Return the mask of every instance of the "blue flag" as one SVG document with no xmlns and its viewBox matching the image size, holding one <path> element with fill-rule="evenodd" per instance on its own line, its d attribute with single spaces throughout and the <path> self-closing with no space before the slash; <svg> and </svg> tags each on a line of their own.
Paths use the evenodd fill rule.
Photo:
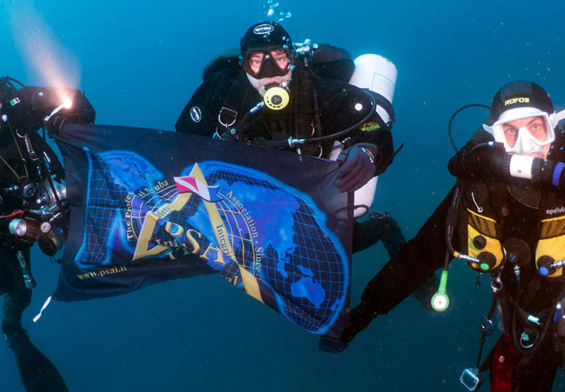
<svg viewBox="0 0 565 392">
<path fill-rule="evenodd" d="M 84 300 L 123 294 L 165 280 L 216 273 L 253 297 L 271 307 L 302 328 L 312 333 L 338 337 L 345 320 L 349 299 L 352 216 L 348 194 L 339 193 L 334 184 L 337 166 L 335 162 L 302 156 L 289 152 L 158 130 L 104 126 L 72 125 L 64 127 L 57 140 L 65 161 L 68 200 L 71 206 L 69 234 L 62 260 L 62 271 L 54 298 L 65 301 Z"/>
</svg>

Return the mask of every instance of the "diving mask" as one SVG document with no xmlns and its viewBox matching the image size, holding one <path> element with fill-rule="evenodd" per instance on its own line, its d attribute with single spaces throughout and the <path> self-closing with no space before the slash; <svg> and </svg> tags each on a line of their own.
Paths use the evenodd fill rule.
<svg viewBox="0 0 565 392">
<path fill-rule="evenodd" d="M 256 79 L 269 78 L 287 75 L 290 70 L 294 60 L 289 50 L 283 46 L 278 48 L 274 48 L 260 49 L 247 52 L 243 60 L 242 67 L 245 72 Z"/>
<path fill-rule="evenodd" d="M 496 142 L 503 143 L 507 153 L 521 154 L 525 155 L 530 154 L 536 154 L 544 151 L 547 145 L 551 144 L 555 139 L 555 129 L 559 120 L 555 113 L 549 114 L 536 108 L 530 107 L 522 107 L 505 111 L 491 127 L 483 123 L 483 129 L 492 135 Z M 530 118 L 533 120 L 524 122 L 519 128 L 513 126 L 509 123 L 519 120 Z M 540 128 L 545 126 L 545 130 Z"/>
</svg>

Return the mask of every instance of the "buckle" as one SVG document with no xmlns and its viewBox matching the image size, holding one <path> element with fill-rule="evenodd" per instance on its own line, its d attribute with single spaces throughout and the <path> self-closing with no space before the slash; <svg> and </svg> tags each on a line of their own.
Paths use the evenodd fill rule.
<svg viewBox="0 0 565 392">
<path fill-rule="evenodd" d="M 218 115 L 218 122 L 223 126 L 227 128 L 231 127 L 236 121 L 238 113 L 238 112 L 225 106 L 220 109 L 220 111 Z"/>
</svg>

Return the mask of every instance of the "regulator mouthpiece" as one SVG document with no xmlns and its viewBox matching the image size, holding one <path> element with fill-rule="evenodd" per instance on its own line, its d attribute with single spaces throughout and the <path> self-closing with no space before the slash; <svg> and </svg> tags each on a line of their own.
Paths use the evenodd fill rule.
<svg viewBox="0 0 565 392">
<path fill-rule="evenodd" d="M 265 93 L 263 102 L 269 109 L 277 111 L 284 109 L 288 105 L 289 101 L 289 93 L 287 88 L 276 85 L 275 86 L 268 88 Z"/>
</svg>

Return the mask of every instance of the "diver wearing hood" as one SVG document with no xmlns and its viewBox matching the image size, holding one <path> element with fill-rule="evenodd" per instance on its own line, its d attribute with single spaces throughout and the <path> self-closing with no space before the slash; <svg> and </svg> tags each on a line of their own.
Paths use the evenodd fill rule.
<svg viewBox="0 0 565 392">
<path fill-rule="evenodd" d="M 562 270 L 565 265 L 565 197 L 562 176 L 565 159 L 565 133 L 557 127 L 559 118 L 547 93 L 534 82 L 516 81 L 503 86 L 494 97 L 489 118 L 477 131 L 471 140 L 449 162 L 450 172 L 458 177 L 456 186 L 438 207 L 413 239 L 409 241 L 371 281 L 363 293 L 361 303 L 352 310 L 350 324 L 342 336 L 347 343 L 359 332 L 367 327 L 374 317 L 386 314 L 411 293 L 436 270 L 443 266 L 442 281 L 432 304 L 437 311 L 444 311 L 450 303 L 446 288 L 448 263 L 454 258 L 462 259 L 479 274 L 490 274 L 493 299 L 490 312 L 481 326 L 481 346 L 476 366 L 466 369 L 461 376 L 461 382 L 470 390 L 477 390 L 481 382 L 480 371 L 490 369 L 491 391 L 550 391 L 558 367 L 562 365 L 565 351 L 565 277 Z M 487 360 L 481 365 L 482 344 L 492 329 L 492 319 L 497 303 L 504 329 Z"/>
<path fill-rule="evenodd" d="M 30 265 L 30 248 L 36 242 L 45 254 L 52 256 L 61 248 L 67 228 L 68 221 L 63 168 L 56 155 L 44 138 L 37 133 L 40 128 L 46 129 L 54 135 L 65 123 L 93 123 L 95 115 L 94 110 L 82 93 L 77 90 L 26 86 L 10 77 L 0 78 L 0 294 L 4 294 L 2 329 L 8 343 L 15 355 L 21 378 L 27 392 L 62 392 L 68 390 L 62 377 L 50 360 L 31 342 L 21 323 L 22 313 L 31 301 L 31 292 L 35 284 Z"/>
<path fill-rule="evenodd" d="M 291 150 L 301 154 L 329 158 L 336 142 L 341 143 L 343 149 L 338 160 L 340 167 L 336 184 L 342 192 L 356 191 L 375 176 L 385 171 L 392 161 L 394 153 L 390 129 L 393 119 L 385 121 L 375 111 L 377 97 L 347 83 L 353 72 L 353 64 L 347 68 L 347 62 L 341 62 L 337 77 L 343 80 L 323 78 L 315 74 L 316 67 L 311 60 L 315 54 L 309 45 L 294 46 L 288 33 L 279 23 L 263 22 L 251 26 L 240 40 L 239 67 L 234 66 L 233 57 L 225 56 L 219 60 L 231 65 L 227 67 L 218 66 L 218 60 L 208 66 L 204 73 L 204 83 L 197 90 L 184 109 L 175 126 L 177 131 L 197 134 L 280 149 Z"/>
<path fill-rule="evenodd" d="M 324 158 L 336 159 L 340 165 L 336 186 L 343 192 L 356 191 L 390 165 L 394 157 L 391 128 L 395 120 L 391 92 L 386 97 L 376 92 L 359 88 L 348 83 L 364 72 L 355 75 L 356 65 L 346 50 L 328 45 L 315 45 L 308 41 L 294 45 L 288 33 L 279 23 L 261 22 L 250 27 L 241 39 L 237 54 L 228 50 L 206 66 L 203 73 L 203 83 L 196 91 L 184 109 L 175 126 L 177 131 L 292 151 L 301 154 Z M 354 220 L 352 253 L 363 250 L 381 241 L 391 258 L 405 242 L 401 230 L 389 213 L 371 212 L 368 219 L 362 221 Z M 430 287 L 435 286 L 435 275 L 414 294 L 425 309 L 431 309 L 429 302 Z M 320 350 L 335 351 L 340 342 L 321 340 Z M 392 75 L 379 68 L 379 75 L 396 80 L 396 68 Z M 370 203 L 356 203 L 355 207 L 368 212 Z M 375 81 L 375 69 L 371 69 L 370 80 Z"/>
</svg>

